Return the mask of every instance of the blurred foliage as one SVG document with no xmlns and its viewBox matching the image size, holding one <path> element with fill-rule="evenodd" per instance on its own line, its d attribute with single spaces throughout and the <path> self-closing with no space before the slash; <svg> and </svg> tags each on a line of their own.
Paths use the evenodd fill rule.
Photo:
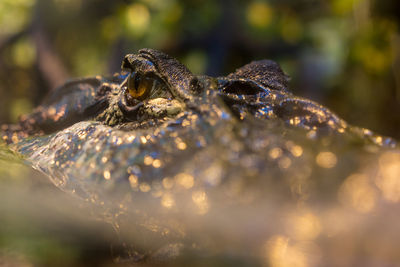
<svg viewBox="0 0 400 267">
<path fill-rule="evenodd" d="M 326 1 L 316 0 L 284 1 L 270 0 L 234 1 L 222 0 L 218 1 L 146 0 L 129 1 L 125 0 L 108 1 L 104 0 L 1 0 L 0 5 L 0 122 L 15 121 L 19 114 L 26 113 L 43 98 L 44 94 L 57 84 L 61 84 L 64 78 L 112 73 L 118 71 L 122 57 L 127 53 L 134 53 L 143 46 L 162 50 L 178 58 L 196 74 L 224 75 L 254 59 L 270 58 L 276 60 L 292 78 L 291 89 L 297 94 L 310 98 L 328 106 L 349 122 L 391 136 L 400 137 L 400 59 L 399 13 L 400 3 L 393 0 L 332 0 Z"/>
</svg>

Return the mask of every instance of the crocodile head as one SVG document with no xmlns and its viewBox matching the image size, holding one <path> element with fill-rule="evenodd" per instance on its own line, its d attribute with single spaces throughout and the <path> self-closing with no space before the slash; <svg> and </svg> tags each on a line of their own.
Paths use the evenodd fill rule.
<svg viewBox="0 0 400 267">
<path fill-rule="evenodd" d="M 363 129 L 351 126 L 328 109 L 314 102 L 291 94 L 288 89 L 288 78 L 275 62 L 267 60 L 255 61 L 240 68 L 225 77 L 196 76 L 174 58 L 155 50 L 143 49 L 138 54 L 127 54 L 122 63 L 122 72 L 111 77 L 98 77 L 73 80 L 52 92 L 39 107 L 30 114 L 22 117 L 18 124 L 2 126 L 3 138 L 35 168 L 45 173 L 59 188 L 104 208 L 104 217 L 110 218 L 116 229 L 122 229 L 124 236 L 132 246 L 129 250 L 132 257 L 139 260 L 150 255 L 173 254 L 183 247 L 200 247 L 212 249 L 210 243 L 223 241 L 228 250 L 239 251 L 251 255 L 268 241 L 281 225 L 282 214 L 296 211 L 298 206 L 319 223 L 320 207 L 329 210 L 339 209 L 336 196 L 339 190 L 356 210 L 364 207 L 351 200 L 353 192 L 348 189 L 355 174 L 362 174 L 359 185 L 385 194 L 385 187 L 375 181 L 374 171 L 379 170 L 378 158 L 390 158 L 398 165 L 398 150 L 394 141 Z"/>
</svg>

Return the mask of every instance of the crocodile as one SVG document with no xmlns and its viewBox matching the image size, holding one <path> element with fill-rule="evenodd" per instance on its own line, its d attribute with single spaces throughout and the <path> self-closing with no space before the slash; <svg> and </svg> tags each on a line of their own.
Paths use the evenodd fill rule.
<svg viewBox="0 0 400 267">
<path fill-rule="evenodd" d="M 154 49 L 141 49 L 138 53 L 126 55 L 122 62 L 121 72 L 109 77 L 99 76 L 72 80 L 51 92 L 42 103 L 29 114 L 22 116 L 17 124 L 1 126 L 1 136 L 10 148 L 23 156 L 29 165 L 47 175 L 56 186 L 66 192 L 100 208 L 99 216 L 110 222 L 120 234 L 129 260 L 142 262 L 175 259 L 187 255 L 227 255 L 249 259 L 254 263 L 278 264 L 288 260 L 294 260 L 313 265 L 324 259 L 335 263 L 334 248 L 339 246 L 339 237 L 354 240 L 372 241 L 365 229 L 377 229 L 379 220 L 367 219 L 364 223 L 370 227 L 359 228 L 359 221 L 349 219 L 374 212 L 383 216 L 390 211 L 384 208 L 400 200 L 400 183 L 393 174 L 400 166 L 399 148 L 395 140 L 349 124 L 327 108 L 313 101 L 293 95 L 289 89 L 289 78 L 275 61 L 267 60 L 254 61 L 223 77 L 214 77 L 195 75 L 175 58 Z M 330 238 L 327 230 L 334 228 L 328 218 L 334 214 L 348 225 Z M 350 248 L 355 259 L 364 252 L 355 246 Z"/>
</svg>

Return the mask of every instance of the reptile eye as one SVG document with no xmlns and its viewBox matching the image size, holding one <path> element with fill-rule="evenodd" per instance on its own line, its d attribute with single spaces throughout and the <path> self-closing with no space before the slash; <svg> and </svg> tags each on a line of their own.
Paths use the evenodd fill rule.
<svg viewBox="0 0 400 267">
<path fill-rule="evenodd" d="M 154 80 L 148 77 L 139 74 L 135 72 L 132 72 L 129 76 L 127 85 L 130 96 L 135 99 L 142 100 L 146 98 L 149 94 L 154 84 Z"/>
</svg>

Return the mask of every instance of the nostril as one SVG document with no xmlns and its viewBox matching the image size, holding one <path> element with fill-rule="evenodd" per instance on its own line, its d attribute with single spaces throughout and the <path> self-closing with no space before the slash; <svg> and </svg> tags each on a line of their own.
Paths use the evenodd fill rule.
<svg viewBox="0 0 400 267">
<path fill-rule="evenodd" d="M 200 94 L 202 90 L 202 86 L 198 78 L 197 77 L 193 77 L 195 78 L 192 78 L 189 85 L 189 89 L 195 94 Z"/>
<path fill-rule="evenodd" d="M 256 84 L 250 83 L 248 81 L 244 81 L 236 80 L 238 81 L 233 81 L 226 84 L 222 89 L 223 92 L 228 94 L 247 95 L 256 95 L 265 91 L 263 88 Z"/>
</svg>

